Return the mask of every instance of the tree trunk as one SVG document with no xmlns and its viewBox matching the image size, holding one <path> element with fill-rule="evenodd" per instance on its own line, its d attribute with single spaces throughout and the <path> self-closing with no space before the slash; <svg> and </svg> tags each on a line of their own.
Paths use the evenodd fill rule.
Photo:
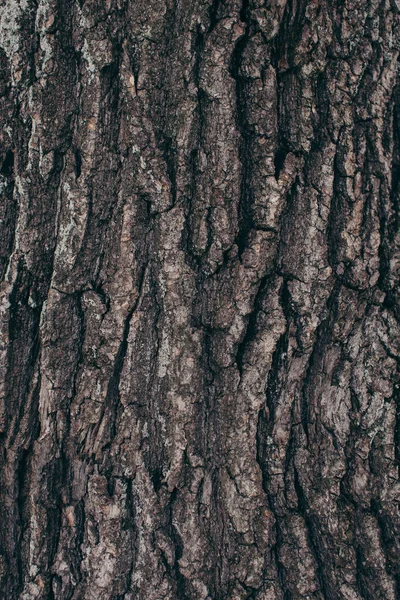
<svg viewBox="0 0 400 600">
<path fill-rule="evenodd" d="M 400 169 L 399 0 L 391 0 L 105 0 L 2 0 L 0 10 L 0 169 L 1 385 L 0 596 L 6 600 L 245 600 L 394 600 L 400 597 L 400 393 L 398 369 L 400 354 Z"/>
</svg>

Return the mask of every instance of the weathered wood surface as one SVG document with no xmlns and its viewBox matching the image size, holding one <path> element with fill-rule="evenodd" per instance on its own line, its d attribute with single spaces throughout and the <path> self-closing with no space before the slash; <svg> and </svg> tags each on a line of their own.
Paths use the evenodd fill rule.
<svg viewBox="0 0 400 600">
<path fill-rule="evenodd" d="M 399 288 L 400 92 L 398 76 L 399 0 L 214 0 L 2 0 L 0 8 L 0 169 L 1 385 L 0 596 L 6 600 L 238 600 L 254 598 L 261 600 L 394 600 L 400 597 L 400 499 Z"/>
</svg>

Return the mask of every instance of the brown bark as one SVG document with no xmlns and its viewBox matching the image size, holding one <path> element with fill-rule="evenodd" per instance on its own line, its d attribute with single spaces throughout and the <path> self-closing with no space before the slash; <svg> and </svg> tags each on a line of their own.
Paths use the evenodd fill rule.
<svg viewBox="0 0 400 600">
<path fill-rule="evenodd" d="M 400 526 L 399 261 L 400 89 L 398 81 L 399 1 L 393 0 L 145 0 L 2 0 L 0 10 L 0 168 L 1 385 L 0 597 L 9 600 L 163 600 L 298 600 L 393 600 L 400 597 Z"/>
</svg>

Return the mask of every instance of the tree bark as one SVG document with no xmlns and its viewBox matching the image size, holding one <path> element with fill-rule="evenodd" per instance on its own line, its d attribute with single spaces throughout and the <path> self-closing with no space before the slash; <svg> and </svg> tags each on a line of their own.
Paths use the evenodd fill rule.
<svg viewBox="0 0 400 600">
<path fill-rule="evenodd" d="M 400 171 L 399 0 L 39 0 L 2 0 L 0 8 L 0 227 L 1 328 L 0 389 L 0 596 L 6 600 L 245 600 L 394 600 L 400 597 L 400 384 L 398 371 L 400 344 Z"/>
</svg>

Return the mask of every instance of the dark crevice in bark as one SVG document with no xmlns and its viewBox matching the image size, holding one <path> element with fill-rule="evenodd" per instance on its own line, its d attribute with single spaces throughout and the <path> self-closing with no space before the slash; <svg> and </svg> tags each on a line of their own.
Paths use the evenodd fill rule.
<svg viewBox="0 0 400 600">
<path fill-rule="evenodd" d="M 400 384 L 396 382 L 394 386 L 393 399 L 395 403 L 396 411 L 396 417 L 394 435 L 394 452 L 395 458 L 397 465 L 399 480 L 400 478 Z"/>
<path fill-rule="evenodd" d="M 298 499 L 298 510 L 303 519 L 307 529 L 309 546 L 316 564 L 317 575 L 323 595 L 328 600 L 335 600 L 340 597 L 340 591 L 337 590 L 332 575 L 333 574 L 331 562 L 325 550 L 326 542 L 322 538 L 321 527 L 319 526 L 317 518 L 310 509 L 306 495 L 300 482 L 299 475 L 295 466 L 294 469 L 294 485 Z"/>
<path fill-rule="evenodd" d="M 277 101 L 277 113 L 278 117 L 277 130 L 277 139 L 274 157 L 274 172 L 275 178 L 278 182 L 286 158 L 290 148 L 286 140 L 284 130 L 284 124 L 281 117 L 282 112 L 281 105 L 284 102 L 282 80 L 282 75 L 276 63 L 275 50 L 274 52 L 274 45 L 271 54 L 271 62 L 275 69 L 276 73 Z"/>
<path fill-rule="evenodd" d="M 193 225 L 194 217 L 192 213 L 194 203 L 197 191 L 197 175 L 198 149 L 193 149 L 190 155 L 190 177 L 191 179 L 190 192 L 185 213 L 185 227 L 183 227 L 181 237 L 181 246 L 185 256 L 185 260 L 191 269 L 196 272 L 198 271 L 201 265 L 201 259 L 196 252 L 193 246 L 192 238 L 193 234 Z"/>
<path fill-rule="evenodd" d="M 280 397 L 283 384 L 281 377 L 285 375 L 287 370 L 287 354 L 289 339 L 289 330 L 287 329 L 280 337 L 278 341 L 272 357 L 271 368 L 268 376 L 268 380 L 266 390 L 266 405 L 269 414 L 268 419 L 270 424 L 269 429 L 272 429 L 275 417 L 276 404 Z"/>
<path fill-rule="evenodd" d="M 276 74 L 277 98 L 277 118 L 278 124 L 277 138 L 274 161 L 275 167 L 275 177 L 278 179 L 286 157 L 289 152 L 299 153 L 300 149 L 297 139 L 298 136 L 293 126 L 291 113 L 296 107 L 292 104 L 297 102 L 301 93 L 300 88 L 298 94 L 293 94 L 292 85 L 288 86 L 286 82 L 288 77 L 295 77 L 300 68 L 295 63 L 294 54 L 301 35 L 307 4 L 305 0 L 298 2 L 291 0 L 287 0 L 282 19 L 279 25 L 279 29 L 271 44 L 271 63 L 275 70 Z"/>
<path fill-rule="evenodd" d="M 275 542 L 272 548 L 272 552 L 274 559 L 277 571 L 278 576 L 278 580 L 283 593 L 284 600 L 292 600 L 292 595 L 289 589 L 287 584 L 286 571 L 285 567 L 281 560 L 280 555 L 281 549 L 284 542 L 284 539 L 280 522 L 281 518 L 274 509 L 274 503 L 270 502 L 272 510 L 275 516 Z"/>
<path fill-rule="evenodd" d="M 135 40 L 130 40 L 130 43 L 126 45 L 130 65 L 134 79 L 135 94 L 138 95 L 138 84 L 140 72 L 141 54 L 140 44 Z"/>
<path fill-rule="evenodd" d="M 175 206 L 177 198 L 176 163 L 176 146 L 174 140 L 163 131 L 159 131 L 158 136 L 158 144 L 163 156 L 166 166 L 167 172 L 171 187 L 171 205 Z"/>
<path fill-rule="evenodd" d="M 45 538 L 43 551 L 44 557 L 40 570 L 44 585 L 48 595 L 49 593 L 51 578 L 50 570 L 55 558 L 60 538 L 62 517 L 62 503 L 61 494 L 63 478 L 61 461 L 56 457 L 48 460 L 47 464 L 42 468 L 41 479 L 43 486 L 39 493 L 39 501 L 45 515 L 43 519 L 43 526 L 45 533 Z"/>
<path fill-rule="evenodd" d="M 310 440 L 310 426 L 312 423 L 315 427 L 315 422 L 310 420 L 308 394 L 312 392 L 314 380 L 318 373 L 318 371 L 321 367 L 320 360 L 326 347 L 330 344 L 332 337 L 332 330 L 336 319 L 338 299 L 341 287 L 340 281 L 337 281 L 334 286 L 329 297 L 326 306 L 328 315 L 321 322 L 317 328 L 315 335 L 315 341 L 308 363 L 307 370 L 304 376 L 301 397 L 300 406 L 303 429 L 309 444 Z"/>
<path fill-rule="evenodd" d="M 393 93 L 393 148 L 391 170 L 391 186 L 388 193 L 389 205 L 385 206 L 385 195 L 381 186 L 381 192 L 379 198 L 380 224 L 380 233 L 381 237 L 379 249 L 379 279 L 377 284 L 386 294 L 384 302 L 384 306 L 393 312 L 400 322 L 400 313 L 399 304 L 397 300 L 398 286 L 391 280 L 392 266 L 391 262 L 394 248 L 396 247 L 396 236 L 400 229 L 400 115 L 400 85 L 397 84 Z"/>
<path fill-rule="evenodd" d="M 222 5 L 223 6 L 224 2 L 220 0 L 212 0 L 211 4 L 209 8 L 209 26 L 207 31 L 207 35 L 211 34 L 221 19 L 222 18 L 219 13 Z"/>
<path fill-rule="evenodd" d="M 275 179 L 278 181 L 282 169 L 287 155 L 287 151 L 283 148 L 279 148 L 275 153 L 274 159 L 275 173 L 274 171 Z"/>
<path fill-rule="evenodd" d="M 400 231 L 400 203 L 399 199 L 400 195 L 400 80 L 396 86 L 393 93 L 393 144 L 392 167 L 392 184 L 389 196 L 394 214 L 394 216 L 388 233 L 390 242 L 394 241 L 395 234 Z M 400 58 L 398 64 L 398 68 L 400 71 Z"/>
<path fill-rule="evenodd" d="M 64 168 L 65 162 L 65 152 L 69 149 L 71 142 L 72 136 L 71 136 L 66 147 L 66 151 L 61 151 L 55 150 L 54 153 L 53 163 L 51 169 L 47 178 L 47 185 L 49 188 L 53 187 L 55 191 L 59 188 L 60 180 L 62 172 Z"/>
<path fill-rule="evenodd" d="M 196 32 L 193 38 L 194 63 L 193 68 L 193 77 L 194 83 L 197 89 L 198 102 L 200 99 L 200 93 L 202 92 L 200 84 L 201 67 L 203 59 L 203 55 L 205 46 L 205 34 L 203 33 L 201 25 L 197 23 Z M 201 115 L 199 115 L 199 126 L 200 124 L 198 135 L 195 136 L 195 139 L 201 143 L 202 139 L 201 132 L 201 123 L 202 125 Z M 199 113 L 201 111 L 199 105 Z"/>
<path fill-rule="evenodd" d="M 14 245 L 15 235 L 15 230 L 18 217 L 19 207 L 14 194 L 15 183 L 14 178 L 14 153 L 10 151 L 12 155 L 12 159 L 6 154 L 2 168 L 3 172 L 4 184 L 2 195 L 3 210 L 1 212 L 1 230 L 0 241 L 0 282 L 2 282 L 7 270 L 8 263 Z"/>
<path fill-rule="evenodd" d="M 75 368 L 72 375 L 71 388 L 72 393 L 71 402 L 76 397 L 77 389 L 77 382 L 79 371 L 84 361 L 83 349 L 84 345 L 86 329 L 85 316 L 82 304 L 82 296 L 83 292 L 77 291 L 72 294 L 77 320 L 78 321 L 77 328 L 76 360 Z"/>
<path fill-rule="evenodd" d="M 134 572 L 134 568 L 137 555 L 137 544 L 138 532 L 135 526 L 136 514 L 134 497 L 133 492 L 133 483 L 131 478 L 125 479 L 126 485 L 126 502 L 125 507 L 126 513 L 126 517 L 123 524 L 123 530 L 129 530 L 131 534 L 130 537 L 130 545 L 131 557 L 130 566 L 127 574 L 125 591 L 122 597 L 124 600 L 126 596 L 132 589 L 132 579 Z"/>
<path fill-rule="evenodd" d="M 266 275 L 259 283 L 257 291 L 254 299 L 252 312 L 247 317 L 247 326 L 242 341 L 239 343 L 236 355 L 236 365 L 242 378 L 244 363 L 243 363 L 246 350 L 251 342 L 253 341 L 256 336 L 258 331 L 257 322 L 261 308 L 262 310 L 262 304 L 265 294 L 268 289 L 268 282 L 270 278 L 270 275 Z"/>
<path fill-rule="evenodd" d="M 293 314 L 287 280 L 283 280 L 280 292 L 281 303 L 286 319 L 286 330 L 279 338 L 272 356 L 271 366 L 266 386 L 266 405 L 259 412 L 258 418 L 256 440 L 257 454 L 256 458 L 262 474 L 262 486 L 267 499 L 267 503 L 274 515 L 275 521 L 275 542 L 271 550 L 276 566 L 280 585 L 284 599 L 291 599 L 292 595 L 287 585 L 285 568 L 280 558 L 280 552 L 284 540 L 280 524 L 281 512 L 277 510 L 274 498 L 270 491 L 270 476 L 268 466 L 268 455 L 271 441 L 270 437 L 274 426 L 276 405 L 284 384 L 284 378 L 288 368 L 287 355 L 290 328 Z M 294 438 L 291 432 L 286 459 L 286 473 L 288 469 L 288 463 L 294 451 Z"/>
<path fill-rule="evenodd" d="M 203 333 L 203 349 L 202 358 L 204 373 L 204 397 L 200 408 L 201 430 L 200 449 L 205 461 L 207 471 L 210 477 L 212 490 L 210 504 L 210 512 L 213 516 L 204 523 L 208 536 L 210 566 L 208 579 L 211 590 L 210 595 L 217 600 L 224 600 L 224 584 L 222 580 L 223 556 L 224 518 L 220 495 L 221 484 L 220 477 L 223 453 L 221 446 L 221 417 L 219 405 L 218 384 L 220 373 L 220 368 L 213 358 L 216 330 L 208 325 L 202 325 Z"/>
<path fill-rule="evenodd" d="M 280 550 L 283 543 L 283 537 L 280 524 L 281 512 L 277 510 L 275 500 L 273 495 L 270 491 L 270 475 L 268 465 L 267 448 L 270 442 L 267 440 L 268 432 L 273 428 L 273 420 L 270 415 L 263 409 L 259 411 L 257 426 L 256 441 L 256 459 L 261 471 L 262 479 L 262 487 L 266 497 L 266 504 L 274 516 L 275 539 L 270 549 L 271 555 L 275 563 L 278 575 L 278 579 L 284 598 L 292 598 L 286 582 L 285 568 L 280 558 Z"/>
<path fill-rule="evenodd" d="M 341 155 L 341 133 L 339 133 L 334 160 L 334 170 L 333 191 L 328 219 L 327 232 L 328 258 L 329 263 L 332 268 L 334 273 L 339 262 L 341 243 L 340 236 L 345 222 L 346 214 L 345 205 L 342 193 L 343 179 L 340 175 L 341 169 L 341 165 L 340 161 Z"/>
<path fill-rule="evenodd" d="M 352 519 L 354 522 L 357 503 L 353 495 L 353 488 L 352 484 L 356 471 L 356 440 L 361 438 L 362 430 L 359 423 L 360 415 L 360 403 L 356 393 L 350 387 L 350 396 L 352 408 L 352 412 L 350 412 L 350 429 L 344 449 L 344 453 L 346 460 L 346 470 L 340 481 L 340 495 L 338 499 L 338 508 L 349 505 L 351 507 Z"/>
<path fill-rule="evenodd" d="M 78 180 L 81 175 L 82 163 L 82 156 L 81 152 L 77 147 L 74 152 L 75 164 L 74 168 L 75 170 L 75 177 L 76 181 Z"/>
<path fill-rule="evenodd" d="M 22 585 L 26 575 L 27 570 L 26 565 L 26 560 L 27 556 L 23 556 L 24 550 L 24 546 L 23 542 L 25 533 L 29 527 L 29 514 L 26 514 L 26 502 L 29 495 L 29 477 L 30 471 L 29 466 L 32 447 L 26 449 L 22 449 L 19 454 L 18 465 L 16 471 L 17 501 L 16 500 L 18 515 L 18 527 L 17 542 L 21 550 L 17 556 L 18 565 L 17 566 L 19 576 L 18 581 L 19 589 L 22 590 Z"/>
<path fill-rule="evenodd" d="M 241 176 L 239 206 L 238 210 L 239 218 L 239 230 L 235 240 L 239 251 L 239 257 L 241 257 L 247 245 L 248 236 L 253 226 L 252 207 L 253 202 L 252 179 L 252 137 L 253 133 L 249 125 L 247 115 L 247 110 L 248 94 L 247 89 L 248 85 L 247 78 L 241 75 L 241 66 L 245 49 L 249 41 L 251 33 L 251 24 L 249 18 L 249 2 L 244 0 L 240 14 L 241 18 L 246 24 L 245 32 L 238 40 L 233 51 L 230 66 L 230 74 L 235 81 L 236 87 L 236 116 L 238 129 L 241 135 L 241 140 L 239 150 L 239 155 L 242 168 Z"/>
<path fill-rule="evenodd" d="M 6 177 L 11 177 L 13 176 L 14 166 L 14 154 L 13 150 L 8 150 L 3 160 L 0 171 L 1 175 L 5 176 Z"/>
<path fill-rule="evenodd" d="M 29 408 L 29 413 L 28 430 L 25 442 L 22 448 L 18 448 L 17 455 L 19 455 L 16 479 L 18 491 L 17 502 L 19 517 L 20 540 L 21 548 L 25 531 L 29 530 L 30 516 L 30 511 L 26 501 L 29 497 L 31 483 L 30 480 L 33 447 L 40 434 L 40 423 L 38 417 L 38 407 L 41 381 L 40 372 L 35 388 L 32 392 L 32 398 Z M 26 570 L 27 555 L 24 559 L 20 553 L 19 558 L 19 571 L 23 574 Z"/>
<path fill-rule="evenodd" d="M 149 281 L 150 294 L 154 294 L 155 302 L 154 327 L 157 333 L 157 347 L 153 356 L 151 372 L 149 376 L 148 383 L 145 389 L 145 413 L 149 428 L 149 437 L 144 439 L 142 443 L 144 462 L 155 491 L 157 493 L 161 490 L 163 483 L 164 470 L 163 466 L 165 462 L 160 420 L 158 416 L 162 409 L 160 408 L 163 397 L 161 389 L 157 385 L 157 377 L 156 372 L 162 346 L 162 330 L 165 325 L 162 320 L 163 313 L 162 294 L 154 273 L 150 270 Z"/>
<path fill-rule="evenodd" d="M 192 147 L 188 159 L 188 167 L 190 178 L 190 188 L 188 196 L 188 200 L 185 209 L 185 226 L 182 231 L 182 246 L 185 252 L 185 259 L 191 268 L 197 272 L 201 268 L 202 262 L 202 257 L 205 253 L 199 253 L 194 246 L 192 239 L 194 232 L 196 220 L 196 216 L 193 211 L 199 192 L 201 193 L 201 187 L 198 182 L 199 171 L 199 158 L 204 139 L 204 134 L 206 123 L 207 105 L 210 104 L 207 95 L 201 86 L 201 70 L 205 46 L 206 36 L 203 31 L 201 24 L 197 24 L 195 34 L 193 34 L 192 43 L 194 56 L 193 73 L 193 81 L 197 90 L 197 98 L 196 117 L 194 120 L 192 136 L 193 140 Z"/>
<path fill-rule="evenodd" d="M 155 492 L 158 493 L 161 488 L 163 480 L 163 471 L 161 466 L 157 466 L 153 468 L 149 467 L 149 474 L 152 481 Z"/>
<path fill-rule="evenodd" d="M 83 579 L 82 569 L 81 569 L 84 558 L 82 550 L 82 546 L 84 542 L 85 534 L 85 509 L 84 500 L 81 500 L 74 505 L 76 520 L 76 536 L 75 538 L 76 542 L 74 546 L 71 550 L 71 573 L 76 582 L 77 586 Z M 72 587 L 70 595 L 67 600 L 70 600 L 73 596 L 73 589 Z"/>
<path fill-rule="evenodd" d="M 329 123 L 329 119 L 331 112 L 331 102 L 328 87 L 328 82 L 327 67 L 325 67 L 324 71 L 318 74 L 315 83 L 315 95 L 318 118 L 313 128 L 314 130 L 314 134 L 322 141 L 330 138 L 327 125 Z"/>
<path fill-rule="evenodd" d="M 362 546 L 358 543 L 355 549 L 356 557 L 356 576 L 357 586 L 361 596 L 363 598 L 366 600 L 374 600 L 373 596 L 370 594 L 368 584 L 368 575 L 369 575 Z"/>
<path fill-rule="evenodd" d="M 174 563 L 172 569 L 172 574 L 167 561 L 166 565 L 176 584 L 176 588 L 177 600 L 188 600 L 189 597 L 186 592 L 186 580 L 180 570 L 179 561 L 182 557 L 183 553 L 183 544 L 182 539 L 175 524 L 174 523 L 173 508 L 177 500 L 179 491 L 176 487 L 171 494 L 168 507 L 169 509 L 169 524 L 168 529 L 170 538 L 174 545 Z"/>
<path fill-rule="evenodd" d="M 142 268 L 138 285 L 138 296 L 133 306 L 130 310 L 125 320 L 124 327 L 122 334 L 122 339 L 114 363 L 113 372 L 108 385 L 106 397 L 104 404 L 108 422 L 108 439 L 103 446 L 103 451 L 112 441 L 116 434 L 116 427 L 120 397 L 119 390 L 120 379 L 128 346 L 128 339 L 132 317 L 137 309 L 142 297 L 142 292 L 147 270 L 147 263 Z M 99 421 L 97 429 L 100 427 L 104 415 Z"/>
<path fill-rule="evenodd" d="M 249 585 L 246 585 L 246 583 L 236 578 L 236 580 L 244 591 L 246 592 L 245 600 L 253 600 L 257 598 L 258 597 L 258 593 L 260 590 L 260 588 L 255 588 Z"/>
<path fill-rule="evenodd" d="M 279 337 L 274 351 L 272 355 L 271 366 L 268 374 L 265 393 L 266 397 L 266 402 L 265 407 L 260 410 L 259 414 L 257 430 L 257 440 L 263 439 L 265 444 L 266 438 L 270 433 L 274 425 L 276 404 L 279 399 L 284 381 L 288 366 L 287 355 L 289 340 L 289 334 L 293 313 L 291 305 L 290 296 L 286 280 L 284 280 L 281 287 L 281 303 L 286 319 L 286 331 Z"/>
<path fill-rule="evenodd" d="M 216 386 L 215 382 L 218 376 L 218 368 L 213 364 L 212 357 L 212 338 L 213 334 L 212 330 L 206 329 L 204 332 L 204 371 L 205 387 L 203 403 L 201 409 L 201 436 L 200 445 L 202 454 L 206 462 L 207 468 L 211 478 L 213 491 L 217 489 L 219 481 L 218 473 L 219 441 L 218 412 L 218 408 L 216 394 Z M 210 532 L 213 546 L 218 547 L 216 537 L 219 533 L 219 527 L 215 527 Z M 213 498 L 214 502 L 217 499 Z"/>
<path fill-rule="evenodd" d="M 107 314 L 110 310 L 110 306 L 111 302 L 110 297 L 104 289 L 103 284 L 103 283 L 99 277 L 96 281 L 94 281 L 91 289 L 98 295 L 101 300 L 102 303 L 105 307 L 105 312 L 103 315 L 103 319 Z"/>
<path fill-rule="evenodd" d="M 212 487 L 213 491 L 211 505 L 210 504 L 211 511 L 216 517 L 216 522 L 209 522 L 209 529 L 212 540 L 212 546 L 213 550 L 211 555 L 212 561 L 212 565 L 210 582 L 211 594 L 217 600 L 223 600 L 226 596 L 226 586 L 223 577 L 223 572 L 225 565 L 225 519 L 223 507 L 221 506 L 220 491 L 221 487 L 220 476 L 220 468 L 215 468 L 211 473 Z"/>
<path fill-rule="evenodd" d="M 62 588 L 62 578 L 57 575 L 52 575 L 50 582 L 49 592 L 49 598 L 50 600 L 54 600 L 58 597 L 58 593 Z M 66 600 L 70 600 L 71 596 L 66 596 Z"/>
<path fill-rule="evenodd" d="M 95 227 L 93 221 L 94 214 L 93 195 L 93 181 L 92 176 L 86 180 L 87 194 L 86 193 L 87 211 L 85 223 L 85 227 L 79 250 L 74 261 L 73 268 L 79 270 L 79 266 L 81 268 L 90 249 L 90 241 L 93 236 Z M 98 256 L 96 253 L 96 257 L 90 257 L 85 266 L 85 270 L 90 274 L 85 281 L 80 284 L 82 289 L 86 288 L 87 280 L 91 281 L 95 280 L 94 270 Z"/>
<path fill-rule="evenodd" d="M 396 539 L 396 528 L 385 510 L 383 509 L 381 500 L 372 496 L 370 506 L 371 512 L 377 522 L 380 534 L 380 543 L 383 555 L 385 559 L 385 569 L 388 576 L 398 585 L 400 575 L 398 561 L 398 539 Z"/>
<path fill-rule="evenodd" d="M 123 54 L 122 44 L 118 43 L 113 45 L 113 57 L 114 59 L 112 63 L 103 67 L 100 72 L 100 105 L 99 122 L 101 125 L 103 139 L 110 151 L 119 154 L 118 144 L 118 140 L 120 125 L 119 111 L 120 101 L 120 79 L 119 75 Z"/>
<path fill-rule="evenodd" d="M 29 296 L 35 292 L 33 277 L 26 267 L 23 261 L 19 261 L 18 274 L 10 300 L 10 309 L 11 317 L 9 323 L 9 339 L 8 354 L 10 369 L 8 376 L 8 395 L 15 400 L 12 407 L 8 405 L 9 410 L 6 416 L 6 422 L 12 415 L 9 409 L 13 408 L 13 414 L 19 414 L 19 419 L 15 419 L 14 429 L 8 433 L 7 446 L 12 446 L 18 434 L 21 420 L 25 411 L 29 388 L 40 349 L 39 332 L 39 324 L 42 305 L 33 308 L 29 307 Z"/>
<path fill-rule="evenodd" d="M 250 7 L 251 5 L 250 0 L 242 0 L 242 4 L 239 12 L 240 20 L 244 23 L 249 23 L 250 19 Z"/>
<path fill-rule="evenodd" d="M 387 236 L 389 228 L 387 209 L 386 209 L 382 192 L 379 195 L 380 230 L 379 262 L 379 278 L 377 284 L 382 290 L 390 292 L 390 250 L 388 236 Z"/>
</svg>

